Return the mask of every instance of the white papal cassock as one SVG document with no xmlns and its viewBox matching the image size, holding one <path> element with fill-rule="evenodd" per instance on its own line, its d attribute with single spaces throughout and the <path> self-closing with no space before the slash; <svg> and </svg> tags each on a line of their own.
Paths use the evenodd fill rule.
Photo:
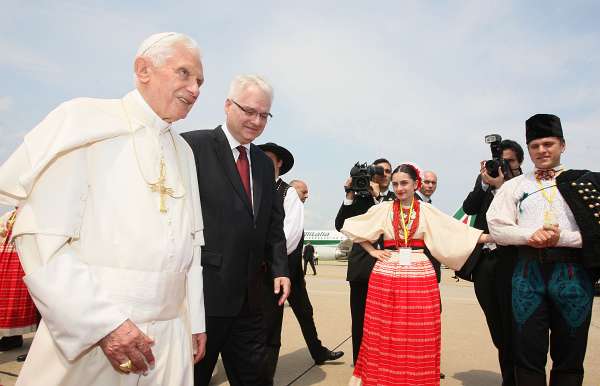
<svg viewBox="0 0 600 386">
<path fill-rule="evenodd" d="M 193 371 L 191 334 L 205 331 L 200 247 L 203 243 L 202 222 L 193 154 L 185 141 L 154 113 L 136 89 L 122 99 L 108 100 L 81 98 L 64 103 L 51 113 L 25 137 L 24 142 L 0 169 L 0 203 L 20 206 L 13 234 L 26 274 L 24 279 L 43 318 L 16 385 L 106 386 L 119 385 L 193 385 Z M 157 364 L 145 375 L 119 373 L 113 369 L 97 342 L 128 318 L 156 342 L 152 348 Z M 160 212 L 160 194 L 152 191 L 148 184 L 158 181 L 161 157 L 165 162 L 166 186 L 173 189 L 172 196 L 166 196 L 167 213 Z"/>
</svg>

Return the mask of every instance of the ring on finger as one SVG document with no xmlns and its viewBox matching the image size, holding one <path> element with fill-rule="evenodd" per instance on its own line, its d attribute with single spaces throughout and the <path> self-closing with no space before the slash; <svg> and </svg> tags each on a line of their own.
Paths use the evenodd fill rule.
<svg viewBox="0 0 600 386">
<path fill-rule="evenodd" d="M 132 371 L 133 367 L 133 365 L 131 360 L 127 360 L 126 362 L 122 363 L 119 365 L 119 369 L 125 373 L 128 373 Z"/>
</svg>

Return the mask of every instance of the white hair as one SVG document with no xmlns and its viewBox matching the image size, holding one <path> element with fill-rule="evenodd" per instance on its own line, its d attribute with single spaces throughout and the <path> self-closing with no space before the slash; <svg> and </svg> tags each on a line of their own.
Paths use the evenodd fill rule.
<svg viewBox="0 0 600 386">
<path fill-rule="evenodd" d="M 191 38 L 185 34 L 174 32 L 163 32 L 151 35 L 142 42 L 136 54 L 136 58 L 141 57 L 145 57 L 150 59 L 154 66 L 160 67 L 165 63 L 168 58 L 172 56 L 176 45 L 181 45 L 193 52 L 197 53 L 199 60 L 200 58 L 200 50 L 196 42 Z"/>
<path fill-rule="evenodd" d="M 256 86 L 266 94 L 269 98 L 272 103 L 274 95 L 272 86 L 264 79 L 257 75 L 238 75 L 231 82 L 228 94 L 228 99 L 237 99 L 241 93 L 251 86 Z"/>
</svg>

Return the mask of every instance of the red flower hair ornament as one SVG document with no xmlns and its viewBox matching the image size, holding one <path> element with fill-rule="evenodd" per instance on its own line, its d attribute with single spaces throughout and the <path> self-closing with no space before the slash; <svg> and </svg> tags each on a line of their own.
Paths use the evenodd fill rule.
<svg viewBox="0 0 600 386">
<path fill-rule="evenodd" d="M 420 168 L 415 163 L 411 162 L 403 162 L 399 165 L 406 165 L 410 167 L 415 171 L 417 178 L 416 180 L 417 184 L 416 190 L 420 189 L 422 185 L 422 173 Z"/>
</svg>

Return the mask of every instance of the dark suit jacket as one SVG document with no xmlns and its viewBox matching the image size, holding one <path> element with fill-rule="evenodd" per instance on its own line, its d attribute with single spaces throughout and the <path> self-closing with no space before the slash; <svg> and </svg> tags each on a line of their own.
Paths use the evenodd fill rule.
<svg viewBox="0 0 600 386">
<path fill-rule="evenodd" d="M 464 201 L 462 207 L 464 212 L 468 215 L 476 215 L 475 221 L 473 225 L 475 228 L 483 230 L 485 233 L 489 233 L 486 217 L 487 211 L 494 197 L 491 186 L 486 190 L 483 189 L 481 175 L 478 175 L 473 189 L 468 195 Z M 473 251 L 463 266 L 460 271 L 456 271 L 456 276 L 465 280 L 471 281 L 475 281 L 475 272 L 480 259 L 483 257 L 483 244 L 478 244 Z M 499 247 L 494 251 L 489 253 L 497 254 L 499 251 Z"/>
<path fill-rule="evenodd" d="M 589 269 L 595 282 L 600 276 L 600 173 L 586 170 L 566 170 L 557 177 L 558 190 L 565 200 L 572 212 L 574 216 L 581 233 L 582 239 L 582 262 L 585 267 Z"/>
<path fill-rule="evenodd" d="M 347 281 L 355 283 L 362 283 L 367 284 L 376 260 L 368 254 L 359 244 L 353 244 L 348 257 Z M 369 208 L 375 204 L 373 197 L 356 197 L 351 205 L 346 205 L 342 204 L 335 219 L 335 226 L 338 231 L 342 229 L 346 219 L 355 216 L 366 213 Z M 384 198 L 384 201 L 394 200 L 395 194 L 390 190 Z"/>
<path fill-rule="evenodd" d="M 193 151 L 195 158 L 204 226 L 204 236 L 205 244 L 202 248 L 201 262 L 203 267 L 205 310 L 207 316 L 233 317 L 239 314 L 247 299 L 250 312 L 260 312 L 261 306 L 262 277 L 266 266 L 270 267 L 273 277 L 288 276 L 288 268 L 285 237 L 283 230 L 283 208 L 276 196 L 273 181 L 275 180 L 272 160 L 258 147 L 251 143 L 250 150 L 254 212 L 245 192 L 233 158 L 231 148 L 221 126 L 213 130 L 199 130 L 182 134 Z"/>
<path fill-rule="evenodd" d="M 315 250 L 313 245 L 312 244 L 308 244 L 304 247 L 303 256 L 303 260 L 307 261 L 311 261 L 314 260 L 314 254 Z"/>
<path fill-rule="evenodd" d="M 486 213 L 494 197 L 491 186 L 487 190 L 483 190 L 481 176 L 482 175 L 478 175 L 473 190 L 468 195 L 464 201 L 462 207 L 465 213 L 469 215 L 475 215 L 477 216 L 475 220 L 474 227 L 485 231 L 485 233 L 489 233 L 486 217 Z"/>
</svg>

